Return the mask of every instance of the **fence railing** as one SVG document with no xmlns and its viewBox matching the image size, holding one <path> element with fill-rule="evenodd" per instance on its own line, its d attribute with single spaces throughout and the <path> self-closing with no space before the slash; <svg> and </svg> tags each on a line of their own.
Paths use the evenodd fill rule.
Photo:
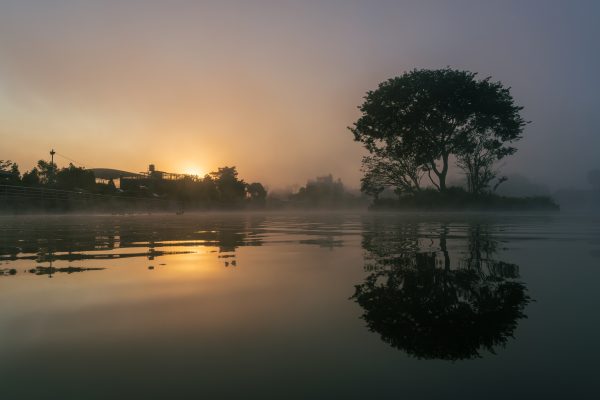
<svg viewBox="0 0 600 400">
<path fill-rule="evenodd" d="M 124 194 L 119 195 L 90 193 L 85 191 L 73 191 L 47 188 L 43 187 L 33 187 L 9 185 L 0 185 L 0 210 L 12 210 L 16 211 L 25 210 L 40 210 L 44 211 L 55 210 L 86 209 L 106 209 L 110 210 L 137 209 L 144 211 L 167 209 L 171 205 L 167 199 L 135 196 Z"/>
</svg>

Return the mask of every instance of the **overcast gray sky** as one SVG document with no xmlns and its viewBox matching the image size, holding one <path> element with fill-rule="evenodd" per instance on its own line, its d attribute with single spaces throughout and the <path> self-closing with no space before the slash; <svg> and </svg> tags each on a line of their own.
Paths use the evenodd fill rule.
<svg viewBox="0 0 600 400">
<path fill-rule="evenodd" d="M 361 149 L 346 129 L 358 116 L 356 108 L 367 90 L 375 88 L 379 82 L 414 68 L 439 68 L 447 66 L 474 71 L 507 84 L 531 123 L 526 129 L 517 154 L 505 163 L 504 172 L 518 172 L 552 187 L 585 186 L 585 171 L 600 167 L 600 114 L 598 107 L 600 59 L 600 1 L 222 1 L 116 1 L 0 0 L 0 159 L 11 158 L 27 169 L 52 148 L 88 167 L 109 167 L 140 171 L 153 161 L 159 169 L 203 173 L 224 165 L 237 165 L 243 179 L 264 182 L 274 188 L 304 182 L 308 177 L 331 172 L 352 186 L 358 186 Z"/>
</svg>

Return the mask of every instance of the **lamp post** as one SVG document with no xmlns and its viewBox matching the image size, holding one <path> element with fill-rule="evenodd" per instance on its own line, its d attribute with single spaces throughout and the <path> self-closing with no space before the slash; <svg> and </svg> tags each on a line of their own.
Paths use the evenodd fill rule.
<svg viewBox="0 0 600 400">
<path fill-rule="evenodd" d="M 51 149 L 50 153 L 51 157 L 51 166 L 50 164 L 51 172 L 51 183 L 53 183 L 54 175 L 54 161 L 53 163 L 54 155 L 57 153 L 53 150 L 55 149 Z"/>
</svg>

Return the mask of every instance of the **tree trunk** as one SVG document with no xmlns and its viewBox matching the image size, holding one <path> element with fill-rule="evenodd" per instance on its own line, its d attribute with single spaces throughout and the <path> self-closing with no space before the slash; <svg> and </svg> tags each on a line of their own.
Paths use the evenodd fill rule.
<svg viewBox="0 0 600 400">
<path fill-rule="evenodd" d="M 446 189 L 446 178 L 448 171 L 448 160 L 449 156 L 447 153 L 442 155 L 442 160 L 443 164 L 442 171 L 438 174 L 439 182 L 439 188 L 440 192 L 444 192 Z"/>
</svg>

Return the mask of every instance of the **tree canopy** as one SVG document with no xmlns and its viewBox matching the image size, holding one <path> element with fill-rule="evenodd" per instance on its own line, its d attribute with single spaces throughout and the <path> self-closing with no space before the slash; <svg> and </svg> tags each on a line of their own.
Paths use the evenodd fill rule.
<svg viewBox="0 0 600 400">
<path fill-rule="evenodd" d="M 359 108 L 362 114 L 350 129 L 356 141 L 361 142 L 371 154 L 363 160 L 366 183 L 363 179 L 363 187 L 372 188 L 382 184 L 393 185 L 402 192 L 419 190 L 421 177 L 426 173 L 433 185 L 441 191 L 446 190 L 450 159 L 453 155 L 467 176 L 470 191 L 479 192 L 486 189 L 496 175 L 492 167 L 494 162 L 517 151 L 511 144 L 520 139 L 526 122 L 520 115 L 521 107 L 516 105 L 510 93 L 510 89 L 488 78 L 477 80 L 476 73 L 446 68 L 437 70 L 416 69 L 380 83 L 376 90 L 367 92 L 363 103 Z M 390 173 L 398 176 L 394 179 L 389 179 Z M 388 178 L 382 179 L 386 173 Z"/>
<path fill-rule="evenodd" d="M 9 184 L 18 184 L 20 175 L 19 169 L 18 165 L 10 160 L 0 160 L 0 183 Z"/>
<path fill-rule="evenodd" d="M 246 183 L 242 180 L 238 180 L 238 173 L 235 166 L 231 167 L 225 166 L 210 174 L 214 181 L 218 192 L 220 201 L 224 204 L 233 205 L 238 203 L 244 200 L 246 193 Z"/>
</svg>

